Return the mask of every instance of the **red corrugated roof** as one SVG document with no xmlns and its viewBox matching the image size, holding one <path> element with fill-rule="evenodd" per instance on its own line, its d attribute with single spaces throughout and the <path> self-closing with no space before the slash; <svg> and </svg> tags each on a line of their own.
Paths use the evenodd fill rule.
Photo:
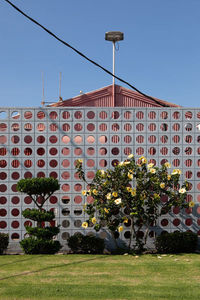
<svg viewBox="0 0 200 300">
<path fill-rule="evenodd" d="M 165 106 L 172 107 L 180 107 L 180 106 L 169 102 L 152 97 L 155 101 L 144 96 L 132 90 L 122 87 L 118 85 L 115 85 L 115 101 L 113 95 L 113 85 L 111 85 L 94 91 L 79 95 L 73 98 L 57 102 L 50 106 L 56 107 L 77 106 L 81 106 L 110 107 L 161 107 Z"/>
</svg>

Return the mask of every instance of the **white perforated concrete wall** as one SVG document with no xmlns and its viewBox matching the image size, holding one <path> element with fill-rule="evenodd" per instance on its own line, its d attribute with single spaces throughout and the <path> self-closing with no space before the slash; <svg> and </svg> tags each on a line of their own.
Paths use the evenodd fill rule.
<svg viewBox="0 0 200 300">
<path fill-rule="evenodd" d="M 25 224 L 32 224 L 21 216 L 21 211 L 28 207 L 35 207 L 28 196 L 16 192 L 16 184 L 19 179 L 24 178 L 42 176 L 52 176 L 58 179 L 61 185 L 61 190 L 49 199 L 47 209 L 54 209 L 56 216 L 56 222 L 61 225 L 61 231 L 58 237 L 62 244 L 66 244 L 67 237 L 76 232 L 84 232 L 88 233 L 92 231 L 91 227 L 86 230 L 82 229 L 81 225 L 85 218 L 82 208 L 84 201 L 81 190 L 85 188 L 76 175 L 74 165 L 77 158 L 84 158 L 84 166 L 88 180 L 92 178 L 96 169 L 110 168 L 118 161 L 125 159 L 128 154 L 133 153 L 139 158 L 142 154 L 157 165 L 169 161 L 174 168 L 179 168 L 183 171 L 182 180 L 186 178 L 191 182 L 188 201 L 194 200 L 196 206 L 180 214 L 176 207 L 170 215 L 163 215 L 159 221 L 156 228 L 152 229 L 151 236 L 163 230 L 172 231 L 178 229 L 199 232 L 200 216 L 200 122 L 200 109 L 148 108 L 66 108 L 0 108 L 0 231 L 9 233 L 11 242 L 16 243 L 25 236 Z M 125 240 L 128 235 L 129 226 L 119 236 Z M 99 236 L 106 237 L 106 232 L 101 231 Z M 91 197 L 86 200 L 91 202 Z"/>
</svg>

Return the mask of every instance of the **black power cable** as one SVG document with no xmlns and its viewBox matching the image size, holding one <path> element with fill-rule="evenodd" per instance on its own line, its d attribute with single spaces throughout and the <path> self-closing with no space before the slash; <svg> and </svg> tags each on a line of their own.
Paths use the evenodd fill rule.
<svg viewBox="0 0 200 300">
<path fill-rule="evenodd" d="M 35 20 L 29 16 L 8 0 L 3 0 L 6 1 L 8 3 L 16 10 L 31 21 L 40 27 L 60 42 L 66 46 L 70 48 L 78 54 L 93 64 L 100 68 L 105 72 L 115 78 L 124 83 L 142 95 L 149 99 L 154 101 L 155 102 L 160 105 L 161 103 L 152 97 L 147 95 L 139 90 L 135 87 L 126 81 L 115 75 L 114 75 L 108 70 L 99 64 L 92 60 L 75 48 L 57 36 L 48 29 Z M 170 106 L 163 103 L 162 104 L 163 106 L 168 107 Z"/>
</svg>

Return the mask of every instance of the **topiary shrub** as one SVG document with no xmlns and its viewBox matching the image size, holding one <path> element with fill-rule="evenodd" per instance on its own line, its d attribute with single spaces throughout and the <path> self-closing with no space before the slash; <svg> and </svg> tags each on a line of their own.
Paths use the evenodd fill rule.
<svg viewBox="0 0 200 300">
<path fill-rule="evenodd" d="M 22 214 L 24 217 L 34 221 L 37 223 L 37 227 L 26 226 L 26 230 L 29 237 L 25 238 L 19 243 L 26 254 L 53 254 L 59 251 L 62 247 L 59 241 L 53 240 L 53 239 L 59 232 L 59 226 L 52 227 L 50 226 L 45 226 L 45 222 L 51 222 L 55 217 L 54 211 L 47 211 L 43 209 L 44 204 L 55 191 L 59 190 L 60 186 L 57 179 L 51 178 L 35 178 L 29 179 L 30 178 L 20 180 L 17 185 L 17 190 L 24 193 L 28 194 L 34 202 L 38 209 L 27 209 L 22 212 Z"/>
<path fill-rule="evenodd" d="M 98 237 L 92 236 L 84 235 L 80 233 L 75 233 L 75 234 L 68 238 L 68 245 L 74 253 L 94 254 L 102 254 L 105 246 L 104 241 L 104 240 Z"/>
<path fill-rule="evenodd" d="M 196 248 L 197 248 L 198 236 L 196 233 L 190 232 L 184 232 L 174 231 L 176 232 L 162 234 L 156 238 L 156 242 L 155 243 L 156 248 L 159 253 L 191 253 L 195 252 Z"/>
<path fill-rule="evenodd" d="M 6 249 L 7 249 L 9 242 L 9 235 L 4 233 L 0 233 L 0 254 L 1 256 Z"/>
</svg>

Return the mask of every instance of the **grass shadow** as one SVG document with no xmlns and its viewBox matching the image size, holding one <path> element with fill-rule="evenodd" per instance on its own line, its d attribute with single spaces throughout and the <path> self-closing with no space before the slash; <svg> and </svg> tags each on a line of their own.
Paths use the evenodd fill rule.
<svg viewBox="0 0 200 300">
<path fill-rule="evenodd" d="M 41 272 L 44 271 L 57 268 L 70 267 L 68 266 L 76 265 L 87 262 L 92 261 L 94 261 L 98 259 L 104 259 L 108 257 L 109 256 L 103 256 L 101 257 L 97 257 L 84 260 L 68 263 L 65 264 L 65 263 L 60 264 L 46 267 L 47 268 L 41 268 L 37 270 L 24 272 L 20 273 L 5 277 L 0 278 L 0 281 L 12 278 L 28 275 Z"/>
</svg>

